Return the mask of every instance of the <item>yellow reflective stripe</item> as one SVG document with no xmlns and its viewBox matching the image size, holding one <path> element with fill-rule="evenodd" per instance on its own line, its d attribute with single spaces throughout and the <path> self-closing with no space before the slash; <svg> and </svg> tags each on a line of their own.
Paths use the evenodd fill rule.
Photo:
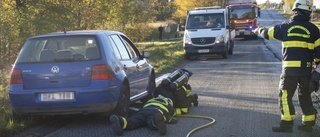
<svg viewBox="0 0 320 137">
<path fill-rule="evenodd" d="M 287 36 L 290 36 L 288 37 L 293 36 L 294 36 L 306 38 L 310 38 L 310 35 L 303 34 L 295 33 L 288 33 Z"/>
<path fill-rule="evenodd" d="M 167 108 L 162 104 L 156 103 L 148 103 L 150 104 L 146 104 L 144 107 L 144 108 L 148 106 L 157 106 L 163 109 L 168 112 L 169 112 Z"/>
<path fill-rule="evenodd" d="M 302 115 L 302 121 L 305 122 L 315 121 L 315 116 L 317 115 L 314 114 L 312 115 Z"/>
<path fill-rule="evenodd" d="M 320 45 L 320 38 L 316 40 L 315 43 L 315 48 L 319 47 Z"/>
<path fill-rule="evenodd" d="M 270 27 L 268 30 L 268 34 L 269 40 L 275 40 L 274 35 L 274 27 Z"/>
<path fill-rule="evenodd" d="M 175 114 L 173 115 L 181 115 L 181 112 L 180 108 L 176 108 Z"/>
<path fill-rule="evenodd" d="M 188 108 L 180 108 L 181 112 L 184 113 L 188 113 Z"/>
<path fill-rule="evenodd" d="M 281 115 L 281 120 L 287 121 L 291 121 L 293 120 L 292 116 L 294 115 L 290 115 L 290 111 L 288 102 L 287 97 L 288 95 L 287 90 L 282 90 L 282 94 L 281 99 L 282 102 L 281 103 L 282 107 L 281 105 L 283 111 L 283 115 Z"/>
<path fill-rule="evenodd" d="M 287 36 L 290 36 L 288 37 L 293 36 L 294 36 L 306 38 L 310 38 L 310 31 L 306 28 L 302 26 L 298 25 L 293 25 L 295 26 L 291 26 L 288 30 L 287 33 L 288 31 Z M 290 32 L 294 29 L 299 29 L 305 31 L 306 34 L 296 33 L 292 33 Z"/>
<path fill-rule="evenodd" d="M 284 48 L 307 48 L 311 50 L 313 50 L 315 48 L 315 44 L 311 43 L 304 42 L 298 41 L 285 41 L 287 42 L 282 42 L 283 49 Z"/>
<path fill-rule="evenodd" d="M 184 90 L 186 94 L 186 97 L 190 96 L 191 92 L 192 91 L 188 90 L 185 86 L 182 86 L 182 87 Z"/>
<path fill-rule="evenodd" d="M 285 67 L 301 67 L 301 61 L 283 61 L 282 65 L 283 69 Z"/>
<path fill-rule="evenodd" d="M 123 117 L 122 117 L 124 125 L 123 125 L 122 129 L 125 129 L 127 125 L 127 120 Z"/>
<path fill-rule="evenodd" d="M 164 121 L 166 121 L 166 117 L 164 115 L 163 111 L 161 109 L 157 109 L 162 115 L 164 119 Z"/>
</svg>

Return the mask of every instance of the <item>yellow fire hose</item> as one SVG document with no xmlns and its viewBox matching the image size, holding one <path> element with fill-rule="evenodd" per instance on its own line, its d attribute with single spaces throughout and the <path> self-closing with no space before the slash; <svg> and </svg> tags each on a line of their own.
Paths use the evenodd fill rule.
<svg viewBox="0 0 320 137">
<path fill-rule="evenodd" d="M 208 127 L 216 122 L 215 119 L 214 119 L 211 117 L 206 116 L 192 115 L 176 115 L 176 117 L 190 118 L 194 118 L 203 119 L 211 120 L 212 121 L 204 125 L 200 126 L 197 127 L 192 130 L 188 133 L 186 137 L 190 137 L 191 135 L 192 134 L 199 130 L 203 129 Z"/>
</svg>

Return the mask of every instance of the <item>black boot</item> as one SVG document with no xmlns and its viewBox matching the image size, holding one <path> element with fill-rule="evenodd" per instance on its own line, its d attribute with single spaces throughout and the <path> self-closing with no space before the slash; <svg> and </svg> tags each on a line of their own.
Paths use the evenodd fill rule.
<svg viewBox="0 0 320 137">
<path fill-rule="evenodd" d="M 123 123 L 122 117 L 114 115 L 111 115 L 110 118 L 111 126 L 114 133 L 119 136 L 122 135 L 123 131 L 122 127 Z"/>
<path fill-rule="evenodd" d="M 312 132 L 313 131 L 313 127 L 309 125 L 301 124 L 302 125 L 298 125 L 298 129 L 306 132 Z"/>
<path fill-rule="evenodd" d="M 280 126 L 276 127 L 272 127 L 272 131 L 275 132 L 281 132 L 292 133 L 293 131 L 292 126 Z"/>
<path fill-rule="evenodd" d="M 193 94 L 192 97 L 192 102 L 194 106 L 198 106 L 198 95 L 197 94 Z"/>
<path fill-rule="evenodd" d="M 154 120 L 160 134 L 161 135 L 165 135 L 167 131 L 166 125 L 163 117 L 160 113 L 156 113 L 158 114 L 155 114 L 155 116 Z"/>
</svg>

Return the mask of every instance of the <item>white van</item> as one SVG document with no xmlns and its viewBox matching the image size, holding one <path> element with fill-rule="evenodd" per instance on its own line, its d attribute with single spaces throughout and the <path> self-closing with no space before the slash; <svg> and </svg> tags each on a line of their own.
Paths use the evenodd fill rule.
<svg viewBox="0 0 320 137">
<path fill-rule="evenodd" d="M 201 54 L 221 54 L 223 58 L 227 58 L 228 54 L 231 55 L 233 54 L 235 31 L 233 30 L 229 30 L 230 26 L 229 18 L 227 9 L 222 9 L 219 7 L 203 7 L 188 11 L 188 13 L 185 30 L 184 35 L 184 41 L 183 43 L 185 58 L 188 59 L 192 56 L 197 56 Z"/>
</svg>

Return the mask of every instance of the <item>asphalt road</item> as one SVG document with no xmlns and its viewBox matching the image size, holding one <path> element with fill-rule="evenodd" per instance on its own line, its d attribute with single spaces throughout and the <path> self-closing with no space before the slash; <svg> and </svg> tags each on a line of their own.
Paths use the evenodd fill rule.
<svg viewBox="0 0 320 137">
<path fill-rule="evenodd" d="M 216 123 L 193 134 L 194 137 L 291 137 L 300 137 L 304 136 L 311 137 L 320 137 L 320 122 L 318 116 L 317 123 L 312 133 L 307 133 L 297 130 L 297 125 L 301 123 L 301 110 L 295 96 L 294 103 L 296 107 L 296 119 L 294 123 L 295 127 L 293 133 L 275 133 L 271 131 L 272 126 L 278 126 L 280 119 L 280 114 L 277 103 L 279 78 L 281 71 L 281 63 L 279 59 L 281 56 L 281 43 L 278 41 L 268 41 L 260 38 L 257 40 L 247 40 L 239 39 L 235 42 L 234 55 L 229 56 L 227 60 L 219 57 L 211 58 L 199 58 L 186 63 L 182 67 L 193 72 L 193 76 L 190 78 L 189 82 L 192 87 L 192 92 L 199 94 L 199 106 L 190 108 L 189 115 L 200 115 L 212 117 L 216 120 Z M 97 115 L 90 115 L 86 116 L 77 116 L 53 117 L 51 121 L 41 125 L 37 125 L 23 132 L 16 134 L 15 137 L 34 137 L 38 136 L 53 137 L 93 137 L 114 136 L 111 130 L 110 123 L 106 117 Z M 187 135 L 189 131 L 210 121 L 202 119 L 186 118 L 182 118 L 178 117 L 178 123 L 173 125 L 168 125 L 167 137 L 183 137 Z M 259 24 L 267 27 L 284 21 L 285 19 L 274 10 L 262 10 Z M 146 128 L 141 128 L 136 130 L 124 132 L 123 136 L 132 137 L 142 137 L 159 136 L 158 132 L 150 130 Z"/>
</svg>

